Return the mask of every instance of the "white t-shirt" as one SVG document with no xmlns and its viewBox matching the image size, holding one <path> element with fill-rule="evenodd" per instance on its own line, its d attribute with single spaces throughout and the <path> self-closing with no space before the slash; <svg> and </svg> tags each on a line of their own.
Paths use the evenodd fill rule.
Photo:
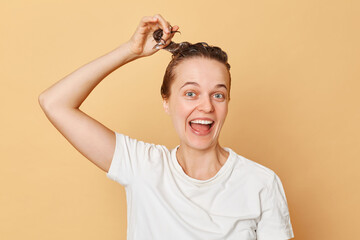
<svg viewBox="0 0 360 240">
<path fill-rule="evenodd" d="M 223 148 L 230 153 L 228 159 L 215 176 L 206 180 L 200 180 L 192 178 L 185 173 L 176 158 L 177 147 L 169 151 L 165 146 L 146 143 L 116 132 L 116 146 L 110 168 L 106 176 L 124 186 L 126 191 L 128 220 L 127 239 L 132 240 L 269 240 L 286 240 L 294 237 L 284 190 L 279 177 L 271 170 L 257 163 L 247 159 L 237 154 L 229 148 Z"/>
</svg>

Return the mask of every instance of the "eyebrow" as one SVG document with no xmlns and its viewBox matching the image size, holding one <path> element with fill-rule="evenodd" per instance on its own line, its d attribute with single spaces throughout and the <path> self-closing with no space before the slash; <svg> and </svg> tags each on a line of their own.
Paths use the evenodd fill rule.
<svg viewBox="0 0 360 240">
<path fill-rule="evenodd" d="M 195 85 L 199 87 L 201 86 L 196 82 L 186 82 L 180 89 L 188 85 Z M 222 87 L 226 89 L 227 91 L 227 88 L 225 84 L 218 84 L 214 87 L 217 88 L 221 88 Z"/>
</svg>

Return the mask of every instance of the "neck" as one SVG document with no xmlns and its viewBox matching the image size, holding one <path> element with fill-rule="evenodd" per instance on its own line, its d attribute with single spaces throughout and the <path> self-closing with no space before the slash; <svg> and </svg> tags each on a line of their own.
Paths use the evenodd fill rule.
<svg viewBox="0 0 360 240">
<path fill-rule="evenodd" d="M 229 155 L 229 153 L 225 150 L 217 142 L 217 144 L 206 149 L 195 149 L 188 146 L 184 144 L 181 144 L 176 153 L 177 160 L 184 171 L 187 175 L 193 178 L 201 180 L 205 180 L 215 176 L 220 169 L 225 163 Z"/>
</svg>

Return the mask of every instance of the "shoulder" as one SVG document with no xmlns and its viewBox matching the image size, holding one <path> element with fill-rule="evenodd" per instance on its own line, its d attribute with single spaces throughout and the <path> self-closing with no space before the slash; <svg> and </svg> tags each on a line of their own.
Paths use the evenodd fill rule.
<svg viewBox="0 0 360 240">
<path fill-rule="evenodd" d="M 234 158 L 235 160 L 233 172 L 236 176 L 251 182 L 254 184 L 258 185 L 258 187 L 263 187 L 271 184 L 277 177 L 276 173 L 271 169 L 255 161 L 245 157 L 237 153 L 230 149 L 233 153 Z"/>
<path fill-rule="evenodd" d="M 115 131 L 116 137 L 116 142 L 117 148 L 127 150 L 125 151 L 131 153 L 137 157 L 144 158 L 149 160 L 158 159 L 165 156 L 170 154 L 170 150 L 165 146 L 160 144 L 151 143 L 136 139 L 127 135 L 116 132 Z"/>
<path fill-rule="evenodd" d="M 147 172 L 152 172 L 157 169 L 161 170 L 163 168 L 165 160 L 170 154 L 168 149 L 162 145 L 152 143 L 148 143 L 117 132 L 115 132 L 116 136 L 116 145 L 114 151 L 113 156 L 109 170 L 107 176 L 112 179 L 125 186 L 129 185 L 131 183 L 142 176 Z"/>
<path fill-rule="evenodd" d="M 136 138 L 131 137 L 128 135 L 123 134 L 115 131 L 116 136 L 117 140 L 121 142 L 121 141 L 125 141 L 126 143 L 130 143 L 142 145 L 148 147 L 146 148 L 151 148 L 164 149 L 169 150 L 164 145 L 147 142 L 140 140 L 139 140 Z"/>
</svg>

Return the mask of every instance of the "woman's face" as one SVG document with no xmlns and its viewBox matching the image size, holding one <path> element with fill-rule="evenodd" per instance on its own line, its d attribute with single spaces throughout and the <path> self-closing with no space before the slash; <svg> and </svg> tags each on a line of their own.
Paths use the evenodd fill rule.
<svg viewBox="0 0 360 240">
<path fill-rule="evenodd" d="M 215 60 L 211 59 L 197 57 L 195 58 L 187 59 L 182 62 L 174 69 L 175 73 L 175 78 L 171 86 L 171 94 L 168 100 L 164 100 L 164 109 L 171 117 L 176 131 L 180 138 L 180 144 L 196 149 L 203 150 L 215 146 L 218 142 L 219 134 L 227 115 L 228 107 L 229 74 L 225 65 Z"/>
</svg>

